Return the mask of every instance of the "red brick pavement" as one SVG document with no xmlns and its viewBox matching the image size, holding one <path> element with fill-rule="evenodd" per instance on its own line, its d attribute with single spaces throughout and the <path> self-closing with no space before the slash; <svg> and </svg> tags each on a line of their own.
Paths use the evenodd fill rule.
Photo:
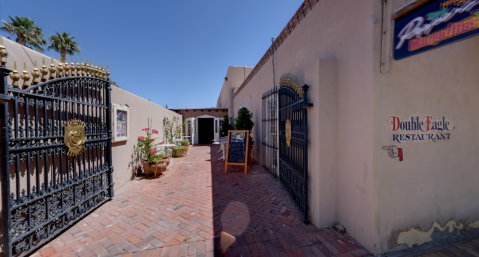
<svg viewBox="0 0 479 257">
<path fill-rule="evenodd" d="M 301 222 L 301 216 L 281 184 L 258 164 L 254 163 L 253 168 L 245 175 L 242 167 L 228 167 L 228 174 L 224 174 L 224 162 L 216 160 L 220 157 L 216 152 L 219 146 L 215 145 L 192 146 L 187 157 L 175 159 L 167 172 L 160 178 L 138 178 L 118 190 L 114 199 L 106 203 L 48 244 L 35 253 L 33 257 L 61 256 L 245 256 L 365 256 L 370 254 L 351 238 L 341 235 L 330 229 L 318 229 L 311 225 L 307 226 Z"/>
</svg>

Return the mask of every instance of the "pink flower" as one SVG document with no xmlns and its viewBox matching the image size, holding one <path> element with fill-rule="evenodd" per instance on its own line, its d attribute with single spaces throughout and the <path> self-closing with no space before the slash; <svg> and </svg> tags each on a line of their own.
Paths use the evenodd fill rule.
<svg viewBox="0 0 479 257">
<path fill-rule="evenodd" d="M 143 140 L 144 140 L 144 137 L 143 136 L 139 136 L 138 139 L 138 141 Z"/>
<path fill-rule="evenodd" d="M 148 152 L 152 155 L 156 154 L 157 151 L 155 150 L 151 150 Z"/>
<path fill-rule="evenodd" d="M 152 131 L 153 134 L 158 134 L 158 131 L 154 129 Z"/>
<path fill-rule="evenodd" d="M 143 131 L 149 131 L 149 128 L 145 128 L 143 129 L 141 130 Z"/>
</svg>

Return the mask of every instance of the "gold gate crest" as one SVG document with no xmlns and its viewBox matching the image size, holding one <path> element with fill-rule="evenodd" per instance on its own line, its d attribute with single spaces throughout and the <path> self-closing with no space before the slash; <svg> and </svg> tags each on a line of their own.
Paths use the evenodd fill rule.
<svg viewBox="0 0 479 257">
<path fill-rule="evenodd" d="M 69 147 L 68 156 L 77 156 L 85 150 L 83 146 L 86 140 L 85 135 L 85 125 L 82 121 L 75 119 L 68 121 L 64 124 L 64 140 L 65 146 Z"/>
<path fill-rule="evenodd" d="M 286 126 L 285 130 L 286 129 L 285 133 L 286 135 L 286 139 L 287 147 L 290 147 L 290 142 L 292 137 L 291 132 L 291 121 L 288 119 L 286 122 Z"/>
</svg>

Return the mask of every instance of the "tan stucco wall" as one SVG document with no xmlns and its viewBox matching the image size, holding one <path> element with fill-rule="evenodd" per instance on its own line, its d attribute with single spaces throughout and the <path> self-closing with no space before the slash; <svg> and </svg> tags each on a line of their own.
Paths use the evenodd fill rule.
<svg viewBox="0 0 479 257">
<path fill-rule="evenodd" d="M 249 67 L 245 67 L 229 66 L 226 73 L 227 80 L 223 84 L 218 98 L 216 108 L 223 108 L 228 107 L 228 114 L 232 120 L 237 117 L 236 116 L 233 111 L 234 107 L 234 103 L 233 98 L 234 98 L 234 94 L 233 90 L 240 87 L 243 82 L 252 70 L 253 68 Z"/>
<path fill-rule="evenodd" d="M 309 109 L 309 171 L 310 186 L 309 201 L 311 222 L 319 226 L 338 222 L 344 225 L 350 234 L 369 249 L 373 248 L 375 241 L 373 202 L 373 151 L 372 147 L 373 137 L 373 90 L 372 56 L 373 48 L 373 0 L 356 1 L 321 0 L 308 14 L 275 52 L 275 79 L 278 84 L 282 73 L 292 73 L 310 86 L 309 99 L 315 106 Z M 237 95 L 234 100 L 234 112 L 238 111 L 239 105 L 243 102 L 248 109 L 253 112 L 255 125 L 253 132 L 256 142 L 253 151 L 254 158 L 261 162 L 261 97 L 263 92 L 272 88 L 272 67 L 270 59 Z M 335 109 L 323 109 L 325 100 L 337 105 Z M 325 149 L 336 149 L 330 156 L 337 161 L 327 160 Z M 337 95 L 336 99 L 328 99 L 322 94 Z M 336 68 L 337 76 L 324 77 L 330 72 L 334 72 Z M 332 62 L 320 59 L 337 59 Z M 331 201 L 330 195 L 338 201 Z M 318 126 L 330 122 L 334 124 Z"/>
<path fill-rule="evenodd" d="M 414 228 L 418 230 L 402 233 L 400 242 L 422 243 L 418 231 L 428 232 L 437 221 L 437 227 L 444 227 L 448 221 L 455 221 L 459 227 L 461 222 L 465 227 L 479 219 L 479 203 L 476 198 L 479 193 L 479 174 L 477 170 L 479 166 L 479 101 L 479 73 L 477 72 L 479 65 L 479 37 L 468 39 L 397 61 L 393 60 L 391 54 L 392 44 L 387 48 L 389 69 L 386 73 L 380 73 L 381 23 L 376 23 L 375 27 L 374 84 L 374 135 L 373 150 L 374 156 L 375 228 L 378 238 L 375 252 L 379 253 L 393 249 L 403 248 L 407 245 L 398 245 L 398 238 L 401 233 Z M 386 120 L 392 115 L 408 121 L 411 116 L 431 116 L 435 119 L 443 115 L 454 127 L 449 140 L 421 141 L 393 142 L 393 133 Z M 403 150 L 404 160 L 392 159 L 381 146 L 394 145 Z M 388 11 L 394 11 L 406 4 L 406 0 L 395 0 L 387 5 Z M 381 4 L 378 2 L 374 9 L 376 16 L 381 15 Z M 387 26 L 385 30 L 392 31 Z"/>
<path fill-rule="evenodd" d="M 148 120 L 150 120 L 152 129 L 158 130 L 159 134 L 154 136 L 159 141 L 163 140 L 163 117 L 168 117 L 170 121 L 175 117 L 181 119 L 181 115 L 133 94 L 123 89 L 116 87 L 112 87 L 112 104 L 129 105 L 129 122 L 130 126 L 129 131 L 131 137 L 126 141 L 112 143 L 115 189 L 119 188 L 128 182 L 141 166 L 141 161 L 138 154 L 134 150 L 136 146 L 138 137 L 147 135 L 141 129 L 148 127 Z"/>
</svg>

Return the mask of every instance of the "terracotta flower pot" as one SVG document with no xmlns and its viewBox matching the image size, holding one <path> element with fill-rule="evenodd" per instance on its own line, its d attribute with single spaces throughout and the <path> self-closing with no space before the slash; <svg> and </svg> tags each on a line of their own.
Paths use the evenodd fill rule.
<svg viewBox="0 0 479 257">
<path fill-rule="evenodd" d="M 164 162 L 165 162 L 167 166 L 170 164 L 170 160 L 168 156 L 164 156 L 162 157 Z"/>
<path fill-rule="evenodd" d="M 167 164 L 163 161 L 160 161 L 157 165 L 155 161 L 148 167 L 148 162 L 143 162 L 143 171 L 146 176 L 154 175 L 158 176 L 162 174 L 166 169 Z"/>
<path fill-rule="evenodd" d="M 180 157 L 184 155 L 185 154 L 185 150 L 178 150 L 175 155 L 174 157 Z"/>
</svg>

